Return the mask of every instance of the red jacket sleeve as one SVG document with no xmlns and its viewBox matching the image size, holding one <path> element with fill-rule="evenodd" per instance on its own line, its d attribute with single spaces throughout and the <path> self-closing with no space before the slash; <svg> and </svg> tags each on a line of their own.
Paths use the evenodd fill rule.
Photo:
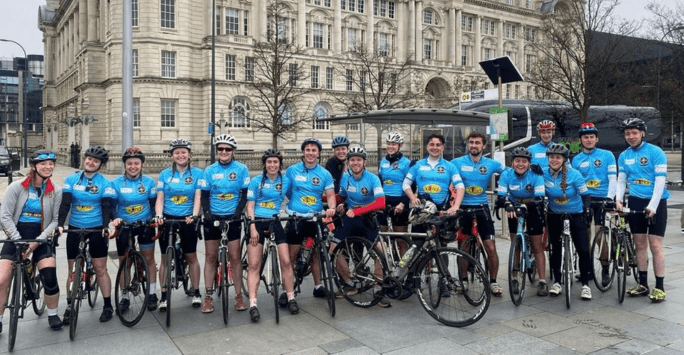
<svg viewBox="0 0 684 355">
<path fill-rule="evenodd" d="M 368 213 L 377 211 L 381 210 L 385 207 L 386 201 L 385 203 L 385 198 L 384 196 L 380 196 L 375 199 L 375 201 L 367 205 L 363 206 L 353 209 L 354 215 L 359 216 L 357 215 L 362 215 Z"/>
</svg>

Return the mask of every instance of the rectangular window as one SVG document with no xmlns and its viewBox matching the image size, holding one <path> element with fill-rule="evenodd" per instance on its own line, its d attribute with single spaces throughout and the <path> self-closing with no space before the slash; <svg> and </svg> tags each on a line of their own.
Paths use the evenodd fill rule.
<svg viewBox="0 0 684 355">
<path fill-rule="evenodd" d="M 289 63 L 289 73 L 288 84 L 291 86 L 296 86 L 297 84 L 297 64 L 293 63 Z"/>
<path fill-rule="evenodd" d="M 331 7 L 331 1 L 329 0 L 324 0 L 324 6 L 329 7 Z"/>
<path fill-rule="evenodd" d="M 424 58 L 427 59 L 433 59 L 432 56 L 432 39 L 424 39 Z"/>
<path fill-rule="evenodd" d="M 356 29 L 350 28 L 348 30 L 348 50 L 350 51 L 354 51 L 356 47 Z"/>
<path fill-rule="evenodd" d="M 428 9 L 424 9 L 423 12 L 423 23 L 426 24 L 432 24 L 432 11 L 431 11 Z"/>
<path fill-rule="evenodd" d="M 133 77 L 137 77 L 139 76 L 138 67 L 138 51 L 137 49 L 133 49 L 132 52 L 132 75 Z"/>
<path fill-rule="evenodd" d="M 161 73 L 163 78 L 175 78 L 175 70 L 176 52 L 168 51 L 162 51 L 161 56 Z"/>
<path fill-rule="evenodd" d="M 292 41 L 294 43 L 296 39 L 296 31 L 295 33 L 296 27 L 295 21 L 296 20 L 292 19 L 290 21 L 290 29 Z"/>
<path fill-rule="evenodd" d="M 385 17 L 387 12 L 387 1 L 385 0 L 380 0 L 380 12 L 379 10 L 380 16 Z"/>
<path fill-rule="evenodd" d="M 521 98 L 520 97 L 520 87 L 519 85 L 515 85 L 515 93 L 514 91 L 515 95 L 514 98 L 517 99 Z"/>
<path fill-rule="evenodd" d="M 349 69 L 347 69 L 346 72 L 346 90 L 348 91 L 352 91 L 353 89 L 353 70 Z"/>
<path fill-rule="evenodd" d="M 227 55 L 226 58 L 226 80 L 235 80 L 236 66 L 236 56 L 234 55 Z"/>
<path fill-rule="evenodd" d="M 462 16 L 461 27 L 463 31 L 469 32 L 473 32 L 473 17 L 469 16 Z"/>
<path fill-rule="evenodd" d="M 529 54 L 526 54 L 525 57 L 525 68 L 526 72 L 529 72 L 533 63 L 533 56 Z"/>
<path fill-rule="evenodd" d="M 320 7 L 321 1 L 319 0 L 314 0 L 314 5 L 319 5 Z"/>
<path fill-rule="evenodd" d="M 506 90 L 505 97 L 506 99 L 510 99 L 511 97 L 511 84 L 506 84 Z"/>
<path fill-rule="evenodd" d="M 227 8 L 225 12 L 226 14 L 226 33 L 235 35 L 239 34 L 239 25 L 238 10 L 231 8 Z"/>
<path fill-rule="evenodd" d="M 346 6 L 346 0 L 340 0 L 340 2 L 341 10 L 345 10 Z"/>
<path fill-rule="evenodd" d="M 132 15 L 132 25 L 133 27 L 137 27 L 139 25 L 138 23 L 139 17 L 138 0 L 133 0 L 131 1 Z"/>
<path fill-rule="evenodd" d="M 385 33 L 380 33 L 378 39 L 378 54 L 381 56 L 388 56 L 388 35 Z"/>
<path fill-rule="evenodd" d="M 525 0 L 525 6 L 527 9 L 531 9 L 531 0 Z"/>
<path fill-rule="evenodd" d="M 278 20 L 277 27 L 277 35 L 278 43 L 287 43 L 287 19 L 282 19 L 282 18 Z"/>
<path fill-rule="evenodd" d="M 323 24 L 318 23 L 314 23 L 313 28 L 313 47 L 318 48 L 323 48 Z"/>
<path fill-rule="evenodd" d="M 508 5 L 512 5 L 512 0 L 505 0 L 505 3 Z"/>
<path fill-rule="evenodd" d="M 484 54 L 483 58 L 484 60 L 488 60 L 492 58 L 492 49 L 486 48 L 484 50 Z"/>
<path fill-rule="evenodd" d="M 532 42 L 534 43 L 536 39 L 536 31 L 533 29 L 527 28 L 525 32 L 526 32 L 525 35 L 527 41 Z"/>
<path fill-rule="evenodd" d="M 515 39 L 516 37 L 516 25 L 506 24 L 505 29 L 505 37 L 511 39 Z"/>
<path fill-rule="evenodd" d="M 388 11 L 388 17 L 390 18 L 394 18 L 395 14 L 395 3 L 392 1 L 389 2 Z"/>
<path fill-rule="evenodd" d="M 359 125 L 358 123 L 354 123 L 352 124 L 346 124 L 346 130 L 355 131 L 359 130 Z"/>
<path fill-rule="evenodd" d="M 329 25 L 327 27 L 327 35 L 328 33 L 327 40 L 327 49 L 332 49 L 332 27 L 333 26 Z"/>
<path fill-rule="evenodd" d="M 364 13 L 364 9 L 365 1 L 363 0 L 357 0 L 358 2 L 358 12 L 360 13 Z"/>
<path fill-rule="evenodd" d="M 378 0 L 374 0 L 373 3 L 373 15 L 376 16 L 378 15 Z"/>
<path fill-rule="evenodd" d="M 311 69 L 311 88 L 318 88 L 319 86 L 319 67 L 317 66 L 312 66 Z"/>
<path fill-rule="evenodd" d="M 356 0 L 348 0 L 348 11 L 355 11 L 356 5 Z"/>
<path fill-rule="evenodd" d="M 368 77 L 368 73 L 366 71 L 362 71 L 361 70 L 360 75 L 359 87 L 362 92 L 366 90 L 366 78 Z"/>
<path fill-rule="evenodd" d="M 175 122 L 176 100 L 161 100 L 161 127 L 175 127 Z"/>
<path fill-rule="evenodd" d="M 490 21 L 488 20 L 483 20 L 482 23 L 483 34 L 488 35 L 489 33 L 489 27 Z"/>
<path fill-rule="evenodd" d="M 331 90 L 333 89 L 333 79 L 334 71 L 332 67 L 327 67 L 326 70 L 326 89 Z"/>
<path fill-rule="evenodd" d="M 254 80 L 254 58 L 250 57 L 246 57 L 245 60 L 245 80 L 249 82 L 255 81 Z"/>
<path fill-rule="evenodd" d="M 467 66 L 467 60 L 468 56 L 467 54 L 468 50 L 468 46 L 464 45 L 462 45 L 461 52 L 461 65 L 463 66 Z"/>
<path fill-rule="evenodd" d="M 161 0 L 160 5 L 161 3 L 161 27 L 164 28 L 171 28 L 171 29 L 175 28 L 175 0 Z"/>
<path fill-rule="evenodd" d="M 140 127 L 140 103 L 139 99 L 133 99 L 132 106 L 133 123 L 133 127 Z"/>
<path fill-rule="evenodd" d="M 244 31 L 243 35 L 247 36 L 248 34 L 248 24 L 249 12 L 248 10 L 244 10 L 244 22 Z"/>
<path fill-rule="evenodd" d="M 216 35 L 220 35 L 222 34 L 220 28 L 221 20 L 221 16 L 217 8 L 217 11 L 215 19 L 215 33 Z"/>
</svg>

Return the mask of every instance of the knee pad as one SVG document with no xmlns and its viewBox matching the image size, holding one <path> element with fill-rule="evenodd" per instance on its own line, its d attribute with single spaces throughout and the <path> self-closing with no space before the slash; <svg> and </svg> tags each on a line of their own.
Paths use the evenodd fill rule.
<svg viewBox="0 0 684 355">
<path fill-rule="evenodd" d="M 54 267 L 47 267 L 40 270 L 40 274 L 44 287 L 45 295 L 50 296 L 55 295 L 59 293 L 59 288 L 57 279 L 56 268 Z"/>
</svg>

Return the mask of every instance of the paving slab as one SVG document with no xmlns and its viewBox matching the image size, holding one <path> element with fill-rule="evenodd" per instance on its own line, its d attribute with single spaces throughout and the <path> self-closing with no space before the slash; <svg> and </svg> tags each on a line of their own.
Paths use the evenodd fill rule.
<svg viewBox="0 0 684 355">
<path fill-rule="evenodd" d="M 665 347 L 680 341 L 684 338 L 684 326 L 659 319 L 652 318 L 645 321 L 627 326 L 620 330 L 631 337 L 648 341 L 659 345 Z"/>
<path fill-rule="evenodd" d="M 465 347 L 479 354 L 547 354 L 549 350 L 556 347 L 556 344 L 551 343 L 542 339 L 520 332 L 511 332 L 495 338 L 490 338 L 482 340 L 466 345 Z"/>
<path fill-rule="evenodd" d="M 547 312 L 542 312 L 504 322 L 503 324 L 512 329 L 529 334 L 536 337 L 542 337 L 550 334 L 557 333 L 576 326 L 571 319 Z"/>
<path fill-rule="evenodd" d="M 621 343 L 608 347 L 592 353 L 593 354 L 599 354 L 603 355 L 614 354 L 643 354 L 661 348 L 659 345 L 639 339 L 632 339 Z"/>
<path fill-rule="evenodd" d="M 599 350 L 625 341 L 631 338 L 627 335 L 622 333 L 617 329 L 610 328 L 593 322 L 579 324 L 575 327 L 541 337 L 540 338 L 564 347 L 569 348 L 578 353 L 587 353 Z"/>
<path fill-rule="evenodd" d="M 455 354 L 464 355 L 476 355 L 477 353 L 446 338 L 441 338 L 435 340 L 411 346 L 386 353 L 386 355 L 411 355 L 418 354 L 443 355 L 451 355 Z"/>
</svg>

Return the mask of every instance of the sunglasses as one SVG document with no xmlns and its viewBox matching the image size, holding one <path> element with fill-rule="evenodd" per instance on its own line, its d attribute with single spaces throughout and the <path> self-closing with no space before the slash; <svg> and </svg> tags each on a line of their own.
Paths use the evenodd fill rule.
<svg viewBox="0 0 684 355">
<path fill-rule="evenodd" d="M 215 149 L 219 152 L 231 152 L 235 149 L 231 148 L 224 147 L 220 147 Z"/>
<path fill-rule="evenodd" d="M 136 147 L 132 148 L 130 148 L 126 149 L 125 154 L 140 153 L 142 153 L 140 149 Z"/>
<path fill-rule="evenodd" d="M 41 160 L 56 159 L 56 157 L 54 153 L 44 153 L 39 155 L 34 159 L 38 160 Z"/>
</svg>

